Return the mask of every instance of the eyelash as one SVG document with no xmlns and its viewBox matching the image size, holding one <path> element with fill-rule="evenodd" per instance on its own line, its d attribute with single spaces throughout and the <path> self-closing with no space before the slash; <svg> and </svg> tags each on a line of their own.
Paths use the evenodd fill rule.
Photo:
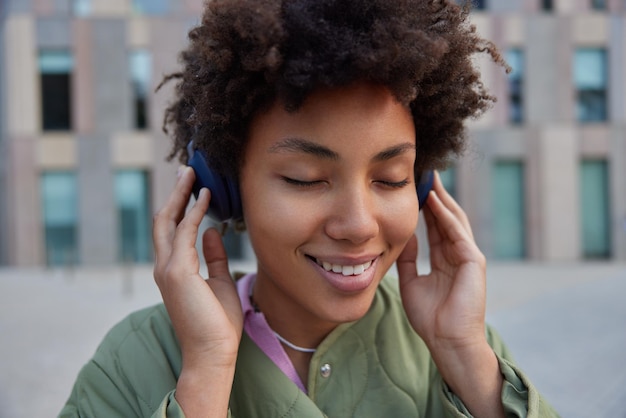
<svg viewBox="0 0 626 418">
<path fill-rule="evenodd" d="M 287 183 L 298 187 L 312 187 L 322 182 L 320 181 L 303 181 L 283 176 L 283 180 Z"/>
<path fill-rule="evenodd" d="M 283 176 L 282 179 L 287 183 L 299 187 L 307 188 L 308 187 L 313 187 L 323 182 L 321 181 L 303 181 Z M 410 180 L 406 179 L 399 182 L 377 181 L 387 187 L 394 189 L 399 189 L 409 185 L 409 181 Z"/>
<path fill-rule="evenodd" d="M 399 182 L 395 182 L 379 181 L 379 182 L 388 187 L 395 189 L 399 189 L 404 187 L 408 185 L 410 180 L 406 179 Z"/>
</svg>

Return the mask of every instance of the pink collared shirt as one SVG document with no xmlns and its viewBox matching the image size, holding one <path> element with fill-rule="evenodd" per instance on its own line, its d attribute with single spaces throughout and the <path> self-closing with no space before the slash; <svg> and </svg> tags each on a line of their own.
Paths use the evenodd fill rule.
<svg viewBox="0 0 626 418">
<path fill-rule="evenodd" d="M 256 273 L 251 273 L 244 276 L 237 281 L 237 288 L 243 311 L 244 317 L 244 329 L 247 334 L 257 345 L 276 365 L 293 382 L 306 394 L 308 390 L 302 382 L 293 365 L 282 345 L 268 324 L 262 312 L 255 311 L 250 298 L 252 287 L 256 278 Z"/>
</svg>

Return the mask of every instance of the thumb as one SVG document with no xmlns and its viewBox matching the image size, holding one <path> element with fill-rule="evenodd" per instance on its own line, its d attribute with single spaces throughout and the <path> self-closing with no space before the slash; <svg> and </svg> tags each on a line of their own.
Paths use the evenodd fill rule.
<svg viewBox="0 0 626 418">
<path fill-rule="evenodd" d="M 217 278 L 221 279 L 230 277 L 227 254 L 219 233 L 215 228 L 208 228 L 203 235 L 203 253 L 209 273 L 209 278 Z"/>
<path fill-rule="evenodd" d="M 417 237 L 413 234 L 403 249 L 396 262 L 398 272 L 400 287 L 417 276 L 417 256 L 418 248 Z"/>
<path fill-rule="evenodd" d="M 243 320 L 241 307 L 237 291 L 236 286 L 230 274 L 227 255 L 219 232 L 214 228 L 208 228 L 203 235 L 203 252 L 209 273 L 209 277 L 207 283 L 224 307 L 227 314 L 239 333 L 241 332 Z"/>
</svg>

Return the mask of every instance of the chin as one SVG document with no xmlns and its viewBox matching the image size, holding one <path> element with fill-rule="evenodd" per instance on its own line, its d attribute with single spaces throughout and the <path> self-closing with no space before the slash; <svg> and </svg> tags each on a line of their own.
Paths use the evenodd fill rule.
<svg viewBox="0 0 626 418">
<path fill-rule="evenodd" d="M 370 308 L 373 301 L 377 286 L 371 290 L 358 295 L 352 295 L 349 297 L 343 298 L 325 309 L 324 316 L 328 321 L 336 324 L 340 324 L 358 321 L 366 315 Z"/>
</svg>

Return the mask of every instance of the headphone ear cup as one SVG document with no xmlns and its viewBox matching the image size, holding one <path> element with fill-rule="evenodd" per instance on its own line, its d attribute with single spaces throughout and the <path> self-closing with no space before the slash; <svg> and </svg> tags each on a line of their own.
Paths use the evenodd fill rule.
<svg viewBox="0 0 626 418">
<path fill-rule="evenodd" d="M 426 171 L 416 173 L 416 190 L 418 198 L 420 211 L 424 207 L 428 198 L 430 190 L 432 189 L 434 180 L 434 173 L 431 169 Z"/>
<path fill-rule="evenodd" d="M 225 177 L 221 177 L 225 185 L 225 187 L 228 192 L 230 205 L 230 209 L 231 215 L 230 219 L 234 221 L 239 221 L 243 220 L 243 210 L 241 201 L 241 197 L 239 187 L 237 181 L 230 177 Z"/>
<path fill-rule="evenodd" d="M 188 155 L 188 165 L 194 169 L 196 178 L 192 190 L 194 195 L 197 199 L 200 189 L 204 187 L 208 188 L 211 192 L 211 198 L 207 214 L 213 219 L 218 222 L 238 221 L 242 219 L 242 208 L 239 190 L 237 182 L 230 178 L 225 177 L 217 173 L 211 168 L 205 155 L 202 151 L 193 148 L 193 144 L 191 141 L 187 147 Z"/>
</svg>

